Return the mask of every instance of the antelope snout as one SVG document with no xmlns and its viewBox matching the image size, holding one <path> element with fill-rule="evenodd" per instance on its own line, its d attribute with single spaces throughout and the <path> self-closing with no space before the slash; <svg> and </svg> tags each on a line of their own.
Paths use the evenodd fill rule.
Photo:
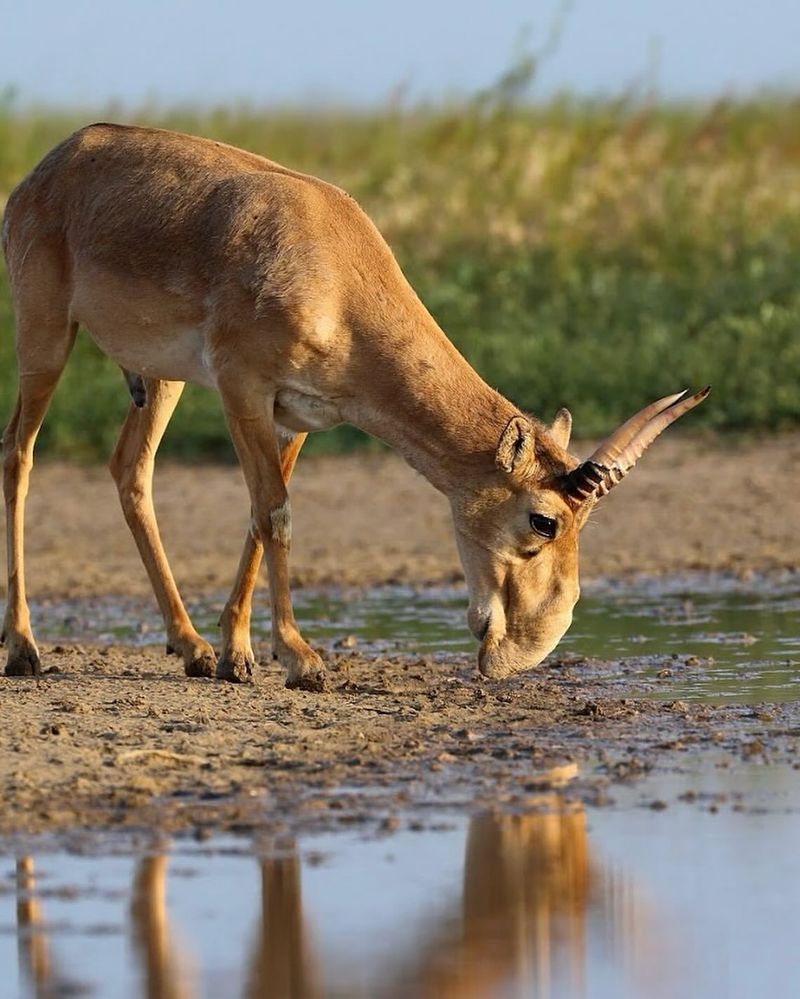
<svg viewBox="0 0 800 999">
<path fill-rule="evenodd" d="M 571 624 L 572 614 L 571 610 L 548 619 L 544 626 L 537 630 L 535 638 L 526 637 L 521 641 L 515 641 L 508 632 L 499 637 L 489 629 L 482 639 L 478 657 L 479 670 L 485 677 L 499 679 L 514 673 L 535 668 L 554 650 Z"/>
</svg>

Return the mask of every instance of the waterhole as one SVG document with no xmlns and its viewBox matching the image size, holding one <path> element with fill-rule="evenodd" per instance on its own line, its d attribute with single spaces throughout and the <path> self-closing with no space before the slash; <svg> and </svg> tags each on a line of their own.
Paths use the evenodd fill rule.
<svg viewBox="0 0 800 999">
<path fill-rule="evenodd" d="M 757 579 L 744 582 L 722 576 L 699 575 L 618 583 L 600 583 L 587 586 L 576 610 L 574 624 L 544 668 L 602 669 L 604 679 L 617 680 L 627 694 L 722 703 L 751 703 L 795 699 L 800 691 L 800 581 L 796 575 L 780 580 Z M 363 654 L 405 653 L 437 656 L 476 651 L 465 622 L 466 592 L 461 588 L 418 588 L 389 586 L 362 591 L 299 591 L 294 600 L 302 631 L 309 640 L 328 649 L 355 647 Z M 42 601 L 33 608 L 39 636 L 54 641 L 151 644 L 165 642 L 162 622 L 150 600 L 104 597 L 77 601 Z M 191 603 L 188 610 L 200 632 L 214 640 L 224 597 Z M 262 595 L 252 618 L 255 639 L 269 638 L 269 618 Z"/>
</svg>

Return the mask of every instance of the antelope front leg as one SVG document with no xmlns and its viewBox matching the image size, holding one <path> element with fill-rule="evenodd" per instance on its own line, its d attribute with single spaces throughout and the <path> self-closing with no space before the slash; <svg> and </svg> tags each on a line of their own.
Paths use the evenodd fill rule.
<svg viewBox="0 0 800 999">
<path fill-rule="evenodd" d="M 226 418 L 249 491 L 254 519 L 260 536 L 267 565 L 270 586 L 273 646 L 275 656 L 287 672 L 286 686 L 293 688 L 320 691 L 324 689 L 325 677 L 322 659 L 310 647 L 299 633 L 292 609 L 289 582 L 288 555 L 291 538 L 291 519 L 286 484 L 272 414 L 274 400 L 258 388 L 246 394 L 238 384 L 235 391 L 227 391 L 220 387 Z M 247 546 L 240 565 L 239 582 L 244 578 L 243 569 L 255 562 L 256 547 L 249 559 Z M 256 575 L 252 573 L 247 584 L 251 593 Z"/>
<path fill-rule="evenodd" d="M 217 678 L 240 683 L 248 682 L 252 676 L 255 659 L 251 646 L 250 629 L 252 599 L 263 554 L 263 545 L 254 522 L 248 531 L 233 590 L 219 620 L 223 635 L 223 647 L 216 671 Z"/>
<path fill-rule="evenodd" d="M 220 619 L 223 636 L 223 649 L 217 668 L 217 677 L 234 682 L 246 682 L 250 679 L 255 662 L 250 639 L 250 628 L 252 599 L 264 550 L 258 530 L 251 511 L 251 525 L 248 531 L 233 590 Z M 302 433 L 294 436 L 283 445 L 280 452 L 281 468 L 284 485 L 288 486 L 296 460 L 308 434 Z M 277 654 L 273 641 L 273 652 Z"/>
</svg>

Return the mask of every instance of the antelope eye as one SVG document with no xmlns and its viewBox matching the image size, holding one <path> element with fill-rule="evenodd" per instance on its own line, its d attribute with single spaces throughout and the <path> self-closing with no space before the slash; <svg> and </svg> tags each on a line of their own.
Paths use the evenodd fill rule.
<svg viewBox="0 0 800 999">
<path fill-rule="evenodd" d="M 538 535 L 548 539 L 552 539 L 556 536 L 557 530 L 557 521 L 553 519 L 540 514 L 532 513 L 530 516 L 530 525 L 532 530 Z"/>
</svg>

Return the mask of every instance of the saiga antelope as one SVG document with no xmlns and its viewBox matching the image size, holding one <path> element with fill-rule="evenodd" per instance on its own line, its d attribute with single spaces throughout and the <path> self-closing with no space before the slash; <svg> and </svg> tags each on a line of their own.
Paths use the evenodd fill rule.
<svg viewBox="0 0 800 999">
<path fill-rule="evenodd" d="M 16 318 L 20 394 L 3 439 L 9 582 L 4 632 L 8 647 L 7 675 L 34 675 L 41 670 L 26 603 L 23 564 L 23 519 L 34 441 L 80 325 L 125 372 L 133 399 L 110 465 L 126 515 L 165 619 L 169 650 L 182 656 L 186 674 L 244 681 L 254 665 L 249 632 L 251 600 L 263 553 L 270 581 L 273 653 L 287 671 L 287 685 L 317 690 L 324 686 L 323 662 L 299 634 L 290 602 L 288 558 L 292 525 L 286 487 L 307 432 L 349 422 L 392 446 L 450 500 L 455 533 L 469 591 L 468 625 L 479 642 L 479 669 L 495 678 L 539 663 L 565 634 L 578 596 L 578 537 L 593 504 L 623 477 L 662 429 L 702 401 L 709 390 L 666 397 L 638 412 L 581 464 L 568 453 L 572 416 L 562 409 L 548 429 L 486 385 L 446 337 L 413 291 L 376 228 L 351 197 L 332 185 L 221 143 L 160 130 L 97 123 L 73 134 L 49 153 L 9 196 L 2 233 Z M 231 595 L 223 611 L 221 658 L 193 627 L 180 598 L 161 542 L 151 499 L 154 455 L 186 381 L 217 389 L 249 492 L 253 517 Z"/>
</svg>

